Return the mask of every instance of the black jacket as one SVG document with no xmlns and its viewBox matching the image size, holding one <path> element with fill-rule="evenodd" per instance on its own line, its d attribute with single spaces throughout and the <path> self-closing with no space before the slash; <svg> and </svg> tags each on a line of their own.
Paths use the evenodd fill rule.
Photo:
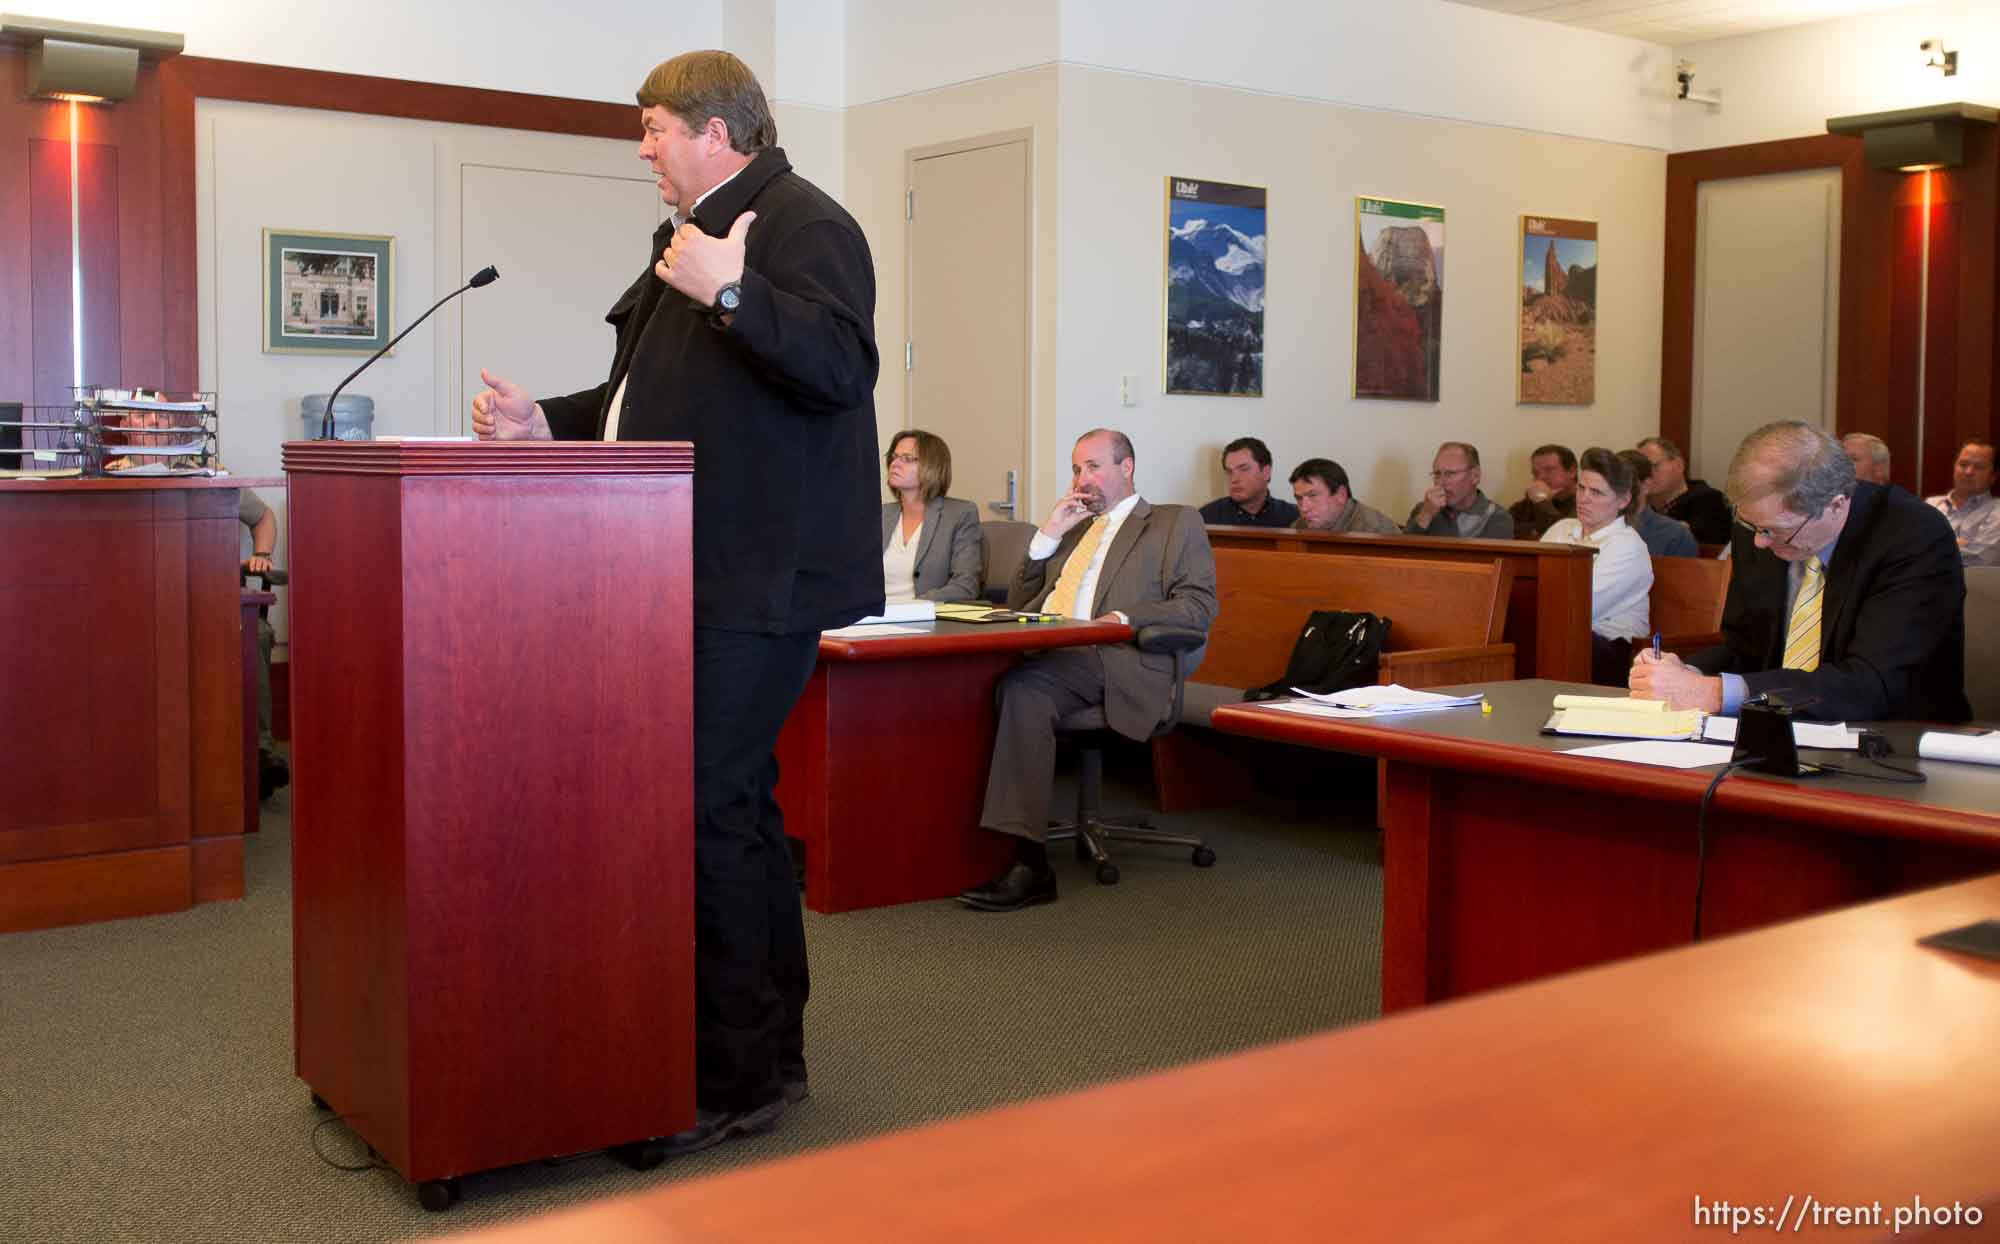
<svg viewBox="0 0 2000 1244">
<path fill-rule="evenodd" d="M 1704 544 L 1724 544 L 1730 542 L 1734 525 L 1731 508 L 1725 495 L 1702 480 L 1692 479 L 1687 481 L 1686 490 L 1665 507 L 1665 516 L 1688 524 L 1697 541 Z"/>
<path fill-rule="evenodd" d="M 617 439 L 694 442 L 693 608 L 695 625 L 767 633 L 807 632 L 836 627 L 881 610 L 884 601 L 873 396 L 879 361 L 873 334 L 875 288 L 872 258 L 860 227 L 834 200 L 793 172 L 781 149 L 765 150 L 702 203 L 693 221 L 711 236 L 724 237 L 744 210 L 757 213 L 747 233 L 742 305 L 728 327 L 656 277 L 652 266 L 671 239 L 670 225 L 655 232 L 642 273 L 606 315 L 618 338 L 606 383 L 575 394 L 541 400 L 556 439 L 601 439 L 610 396 L 627 380 Z"/>
<path fill-rule="evenodd" d="M 1787 564 L 1769 551 L 1755 548 L 1751 531 L 1736 529 L 1731 556 L 1735 564 L 1722 619 L 1725 644 L 1695 655 L 1690 663 L 1709 674 L 1740 673 L 1751 695 L 1774 691 L 1800 705 L 1802 715 L 1825 720 L 1866 721 L 1903 718 L 1957 724 L 1972 716 L 1964 691 L 1964 579 L 1954 535 L 1942 515 L 1902 489 L 1861 482 L 1852 498 L 1850 514 L 1827 570 L 1822 607 L 1822 663 L 1814 672 L 1780 669 L 1786 624 Z"/>
</svg>

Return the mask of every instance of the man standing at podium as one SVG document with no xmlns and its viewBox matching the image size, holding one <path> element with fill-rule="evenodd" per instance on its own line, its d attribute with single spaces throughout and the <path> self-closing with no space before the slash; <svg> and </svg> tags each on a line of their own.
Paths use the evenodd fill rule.
<svg viewBox="0 0 2000 1244">
<path fill-rule="evenodd" d="M 777 735 L 813 670 L 819 633 L 881 610 L 883 601 L 872 394 L 879 363 L 873 332 L 875 291 L 871 252 L 857 223 L 829 197 L 790 169 L 761 87 L 744 63 L 724 51 L 687 52 L 654 68 L 638 92 L 644 136 L 637 153 L 659 177 L 663 199 L 684 212 L 654 234 L 647 268 L 606 314 L 617 334 L 611 372 L 596 388 L 537 402 L 518 386 L 482 371 L 489 388 L 472 401 L 472 425 L 480 438 L 694 441 L 693 603 L 697 1124 L 664 1142 L 669 1154 L 768 1129 L 807 1089 L 802 1017 L 809 989 L 803 923 L 775 789 Z"/>
</svg>

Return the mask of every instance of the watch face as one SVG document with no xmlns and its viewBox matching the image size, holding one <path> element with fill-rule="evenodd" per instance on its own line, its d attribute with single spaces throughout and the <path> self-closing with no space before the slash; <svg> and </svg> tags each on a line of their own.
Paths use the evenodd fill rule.
<svg viewBox="0 0 2000 1244">
<path fill-rule="evenodd" d="M 717 304 L 723 311 L 735 311 L 740 304 L 740 289 L 737 285 L 731 284 L 718 291 Z"/>
</svg>

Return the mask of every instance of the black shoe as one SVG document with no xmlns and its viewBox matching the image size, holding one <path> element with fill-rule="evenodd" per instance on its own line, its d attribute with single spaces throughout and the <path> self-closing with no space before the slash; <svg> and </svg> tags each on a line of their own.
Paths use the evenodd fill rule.
<svg viewBox="0 0 2000 1244">
<path fill-rule="evenodd" d="M 1033 905 L 1055 901 L 1057 897 L 1057 883 L 1053 870 L 1048 868 L 1037 870 L 1024 863 L 1016 862 L 987 884 L 963 892 L 958 900 L 969 907 L 982 911 L 1001 912 L 1013 911 Z"/>
<path fill-rule="evenodd" d="M 288 765 L 284 758 L 275 754 L 261 754 L 259 760 L 259 778 L 260 800 L 268 800 L 277 789 L 289 785 L 290 777 Z"/>
<path fill-rule="evenodd" d="M 786 1078 L 782 1084 L 782 1096 L 786 1103 L 796 1105 L 806 1100 L 811 1096 L 808 1079 L 801 1073 L 795 1078 Z"/>
<path fill-rule="evenodd" d="M 784 1113 L 789 1103 L 789 1096 L 783 1094 L 762 1106 L 746 1111 L 711 1111 L 698 1108 L 695 1126 L 660 1141 L 665 1156 L 674 1156 L 701 1151 L 733 1138 L 763 1133 L 770 1130 Z"/>
</svg>

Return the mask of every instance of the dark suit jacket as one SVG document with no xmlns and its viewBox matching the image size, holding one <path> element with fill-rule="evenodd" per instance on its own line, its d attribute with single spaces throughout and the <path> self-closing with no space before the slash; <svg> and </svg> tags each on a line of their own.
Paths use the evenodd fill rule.
<svg viewBox="0 0 2000 1244">
<path fill-rule="evenodd" d="M 728 327 L 653 275 L 653 265 L 672 236 L 668 225 L 655 232 L 639 277 L 606 315 L 618 335 L 613 362 L 605 384 L 540 402 L 556 439 L 601 439 L 611 397 L 626 380 L 618 439 L 694 441 L 693 622 L 698 626 L 769 633 L 800 633 L 836 627 L 881 610 L 884 596 L 876 515 L 880 497 L 873 396 L 879 361 L 873 334 L 875 278 L 868 246 L 858 226 L 837 203 L 792 171 L 781 149 L 767 149 L 702 203 L 693 222 L 712 236 L 723 237 L 744 211 L 757 212 L 747 236 L 741 307 Z"/>
<path fill-rule="evenodd" d="M 937 497 L 928 504 L 915 558 L 915 588 L 918 599 L 947 602 L 976 600 L 982 596 L 983 533 L 975 503 L 948 497 Z M 882 508 L 882 546 L 885 552 L 900 521 L 901 503 L 892 500 Z"/>
<path fill-rule="evenodd" d="M 1141 498 L 1117 532 L 1099 574 L 1091 617 L 1122 611 L 1135 629 L 1159 623 L 1208 631 L 1217 610 L 1213 557 L 1199 512 L 1181 505 L 1152 505 Z M 1105 715 L 1112 729 L 1133 739 L 1147 738 L 1172 706 L 1174 664 L 1171 655 L 1143 653 L 1132 643 L 1101 648 L 1106 673 Z M 1009 607 L 1016 609 L 1038 609 L 1057 583 L 1069 556 L 1089 526 L 1078 522 L 1044 562 L 1025 557 L 1010 586 Z M 1185 671 L 1191 674 L 1199 662 L 1199 650 L 1186 660 Z"/>
<path fill-rule="evenodd" d="M 1955 723 L 1970 719 L 1970 708 L 1964 692 L 1964 577 L 1952 531 L 1942 516 L 1903 489 L 1860 482 L 1826 576 L 1822 608 L 1822 664 L 1810 673 L 1780 668 L 1786 626 L 1787 566 L 1770 551 L 1756 549 L 1750 532 L 1738 527 L 1730 554 L 1735 564 L 1722 619 L 1725 644 L 1695 655 L 1690 663 L 1709 674 L 1740 673 L 1752 695 L 1774 692 L 1800 705 L 1801 715 L 1827 720 L 1912 719 Z"/>
</svg>

